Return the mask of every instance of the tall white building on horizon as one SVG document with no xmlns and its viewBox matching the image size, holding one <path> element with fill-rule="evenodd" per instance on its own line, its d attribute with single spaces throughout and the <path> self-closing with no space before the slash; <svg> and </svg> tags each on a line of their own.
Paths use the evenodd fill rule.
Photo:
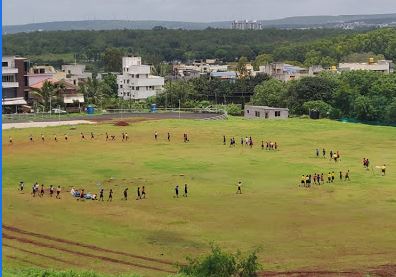
<svg viewBox="0 0 396 277">
<path fill-rule="evenodd" d="M 126 100 L 134 99 L 135 100 L 141 100 L 146 99 L 149 97 L 154 96 L 163 91 L 164 81 L 164 77 L 155 76 L 150 74 L 150 65 L 142 65 L 141 57 L 122 57 L 122 74 L 117 76 L 118 92 L 118 96 Z"/>
</svg>

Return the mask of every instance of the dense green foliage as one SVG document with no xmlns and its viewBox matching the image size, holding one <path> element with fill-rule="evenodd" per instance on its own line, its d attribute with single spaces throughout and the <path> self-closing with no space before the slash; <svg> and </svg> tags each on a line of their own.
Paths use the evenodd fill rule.
<svg viewBox="0 0 396 277">
<path fill-rule="evenodd" d="M 364 121 L 372 121 L 392 123 L 396 123 L 396 73 L 386 75 L 368 71 L 352 71 L 339 74 L 326 72 L 316 77 L 308 77 L 286 83 L 273 80 L 265 81 L 256 87 L 254 96 L 252 98 L 252 103 L 258 105 L 287 106 L 292 114 L 299 115 L 308 113 L 311 108 L 320 111 L 321 117 L 339 118 L 346 117 Z"/>
<path fill-rule="evenodd" d="M 239 251 L 235 254 L 226 252 L 220 249 L 220 247 L 212 245 L 211 252 L 209 255 L 198 258 L 188 258 L 188 264 L 180 267 L 180 272 L 194 277 L 230 277 L 234 276 L 245 277 L 250 277 L 257 276 L 256 272 L 260 270 L 261 266 L 257 260 L 257 251 L 253 251 L 245 256 Z"/>
<path fill-rule="evenodd" d="M 376 58 L 396 59 L 396 29 L 389 28 L 370 31 L 352 31 L 325 29 L 321 30 L 284 30 L 268 29 L 260 31 L 243 31 L 210 29 L 198 31 L 176 30 L 126 30 L 92 31 L 37 32 L 3 35 L 3 54 L 8 55 L 16 54 L 31 57 L 33 62 L 47 62 L 43 60 L 35 60 L 36 56 L 51 54 L 74 54 L 79 62 L 92 63 L 97 67 L 111 71 L 117 71 L 120 66 L 118 58 L 123 54 L 131 54 L 143 56 L 145 62 L 151 63 L 156 65 L 163 61 L 215 58 L 225 61 L 234 61 L 243 56 L 254 63 L 256 67 L 269 61 L 288 61 L 308 66 L 314 64 L 320 64 L 327 66 L 343 61 L 359 60 L 372 55 Z M 50 61 L 56 65 L 62 61 Z"/>
</svg>

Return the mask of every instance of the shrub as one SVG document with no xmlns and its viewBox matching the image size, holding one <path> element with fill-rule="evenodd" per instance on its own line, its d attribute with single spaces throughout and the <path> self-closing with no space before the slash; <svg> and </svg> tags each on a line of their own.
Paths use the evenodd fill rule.
<svg viewBox="0 0 396 277">
<path fill-rule="evenodd" d="M 212 244 L 211 247 L 211 253 L 206 256 L 195 258 L 187 258 L 188 264 L 179 267 L 179 272 L 188 276 L 201 277 L 251 277 L 256 276 L 256 273 L 261 267 L 257 260 L 257 250 L 256 250 L 245 256 L 239 251 L 235 254 L 225 252 L 218 247 Z"/>
</svg>

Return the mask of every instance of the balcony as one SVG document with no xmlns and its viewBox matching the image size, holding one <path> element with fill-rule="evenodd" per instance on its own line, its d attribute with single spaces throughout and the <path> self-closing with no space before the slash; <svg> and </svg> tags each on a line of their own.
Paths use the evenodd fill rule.
<svg viewBox="0 0 396 277">
<path fill-rule="evenodd" d="M 4 67 L 2 67 L 2 72 L 3 76 L 5 74 L 17 74 L 18 72 L 18 68 Z"/>
<path fill-rule="evenodd" d="M 2 88 L 17 88 L 19 87 L 19 83 L 17 82 L 2 82 Z"/>
</svg>

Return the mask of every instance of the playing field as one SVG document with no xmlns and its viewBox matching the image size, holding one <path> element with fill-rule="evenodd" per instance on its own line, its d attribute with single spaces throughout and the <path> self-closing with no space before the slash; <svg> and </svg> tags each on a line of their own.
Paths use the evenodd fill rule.
<svg viewBox="0 0 396 277">
<path fill-rule="evenodd" d="M 210 242 L 214 242 L 228 250 L 250 250 L 260 246 L 260 259 L 265 271 L 301 271 L 305 270 L 360 271 L 396 264 L 396 128 L 343 123 L 325 120 L 290 119 L 283 121 L 251 121 L 234 118 L 222 121 L 176 120 L 152 120 L 133 122 L 127 127 L 118 127 L 108 122 L 94 125 L 78 125 L 73 131 L 71 126 L 6 130 L 3 134 L 3 266 L 12 266 L 91 269 L 100 272 L 111 273 L 134 272 L 150 276 L 165 276 L 176 269 L 171 264 L 185 261 L 185 256 L 202 254 L 208 251 Z M 68 191 L 73 187 L 95 193 L 103 186 L 106 201 L 110 187 L 114 190 L 113 202 L 75 201 Z M 329 171 L 336 171 L 336 183 L 306 188 L 298 187 L 302 174 L 324 173 L 326 177 Z M 62 199 L 49 198 L 47 190 L 44 198 L 32 197 L 31 186 L 36 180 L 40 184 L 62 186 Z M 342 159 L 337 163 L 328 159 L 314 157 L 316 148 L 339 151 Z M 182 193 L 184 182 L 189 184 L 189 197 L 174 198 L 174 186 L 179 183 Z M 261 140 L 279 143 L 279 151 L 261 150 Z M 255 143 L 252 149 L 240 145 L 240 137 L 252 136 Z M 136 188 L 145 185 L 148 199 L 136 201 Z M 339 181 L 338 174 L 350 170 L 350 181 Z M 382 176 L 376 167 L 385 163 L 387 167 L 386 177 Z M 129 201 L 122 201 L 122 192 L 125 187 L 129 187 Z M 362 165 L 363 156 L 370 159 L 370 170 L 365 170 Z M 116 141 L 105 141 L 104 132 L 118 136 Z M 128 131 L 129 142 L 121 142 L 120 133 Z M 237 146 L 230 149 L 228 139 L 234 135 Z M 18 191 L 18 184 L 22 179 L 26 184 L 24 192 Z M 238 180 L 242 181 L 242 195 L 236 194 Z M 184 132 L 189 134 L 190 143 L 183 143 Z M 40 141 L 41 132 L 47 137 L 45 144 Z M 82 142 L 79 132 L 84 132 L 87 139 Z M 95 141 L 88 138 L 91 131 L 96 135 Z M 30 134 L 36 139 L 32 144 L 27 140 Z M 223 146 L 223 135 L 227 135 L 227 146 Z M 166 132 L 171 132 L 171 142 L 167 141 Z M 58 143 L 53 142 L 53 134 L 58 134 Z M 155 130 L 159 135 L 158 141 L 153 140 Z M 62 138 L 65 132 L 69 137 L 68 143 Z M 10 135 L 14 144 L 7 143 Z"/>
</svg>

